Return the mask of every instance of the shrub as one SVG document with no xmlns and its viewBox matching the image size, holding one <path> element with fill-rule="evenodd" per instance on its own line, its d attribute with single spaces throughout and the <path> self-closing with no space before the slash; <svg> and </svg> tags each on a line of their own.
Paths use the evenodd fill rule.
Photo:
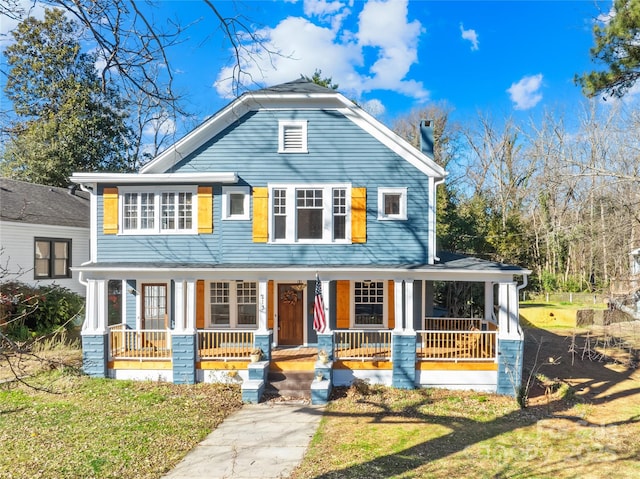
<svg viewBox="0 0 640 479">
<path fill-rule="evenodd" d="M 51 285 L 35 287 L 17 282 L 0 283 L 0 303 L 2 307 L 2 318 L 0 324 L 4 322 L 7 334 L 17 340 L 23 340 L 49 333 L 62 326 L 69 330 L 76 325 L 75 319 L 79 317 L 84 305 L 84 298 L 66 288 L 56 285 Z"/>
</svg>

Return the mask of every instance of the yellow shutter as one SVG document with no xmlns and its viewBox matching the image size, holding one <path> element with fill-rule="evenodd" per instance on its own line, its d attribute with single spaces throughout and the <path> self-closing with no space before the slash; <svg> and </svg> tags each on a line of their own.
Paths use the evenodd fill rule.
<svg viewBox="0 0 640 479">
<path fill-rule="evenodd" d="M 351 211 L 351 219 L 352 223 L 351 228 L 352 243 L 366 243 L 366 220 L 367 216 L 366 203 L 366 188 L 352 188 Z"/>
<path fill-rule="evenodd" d="M 388 328 L 391 329 L 395 328 L 395 298 L 394 281 L 389 279 L 388 284 L 387 296 L 388 298 Z"/>
<path fill-rule="evenodd" d="M 196 285 L 196 329 L 205 329 L 205 280 L 197 280 Z"/>
<path fill-rule="evenodd" d="M 114 187 L 112 188 L 104 188 L 103 193 L 103 234 L 108 235 L 118 234 L 118 188 Z"/>
<path fill-rule="evenodd" d="M 267 314 L 267 319 L 268 323 L 267 325 L 268 329 L 274 329 L 274 281 L 269 279 L 268 283 Z"/>
<path fill-rule="evenodd" d="M 209 234 L 213 232 L 213 200 L 212 187 L 208 186 L 198 186 L 198 234 Z"/>
<path fill-rule="evenodd" d="M 260 243 L 266 243 L 268 240 L 268 188 L 264 187 L 253 188 L 253 242 Z"/>
<path fill-rule="evenodd" d="M 336 281 L 336 329 L 349 329 L 350 325 L 350 309 L 351 305 L 350 298 L 350 282 L 347 280 Z"/>
</svg>

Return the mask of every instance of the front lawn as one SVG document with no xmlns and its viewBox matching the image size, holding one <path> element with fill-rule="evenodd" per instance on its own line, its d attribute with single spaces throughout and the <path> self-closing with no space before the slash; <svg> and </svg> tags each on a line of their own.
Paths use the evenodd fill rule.
<svg viewBox="0 0 640 479">
<path fill-rule="evenodd" d="M 204 384 L 190 385 L 93 379 L 63 370 L 44 373 L 29 380 L 32 385 L 45 388 L 53 392 L 41 391 L 14 383 L 0 385 L 0 442 L 2 449 L 0 456 L 0 478 L 126 478 L 130 479 L 157 478 L 170 469 L 191 449 L 231 413 L 241 407 L 240 391 L 238 386 Z"/>
</svg>

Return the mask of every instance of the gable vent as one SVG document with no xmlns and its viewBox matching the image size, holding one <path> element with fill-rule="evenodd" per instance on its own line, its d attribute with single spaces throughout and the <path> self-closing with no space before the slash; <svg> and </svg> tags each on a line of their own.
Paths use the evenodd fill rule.
<svg viewBox="0 0 640 479">
<path fill-rule="evenodd" d="M 307 153 L 307 121 L 290 121 L 279 121 L 279 153 Z"/>
<path fill-rule="evenodd" d="M 302 150 L 304 145 L 303 138 L 303 129 L 301 125 L 291 125 L 289 126 L 285 126 L 284 131 L 284 138 L 283 138 L 285 150 Z"/>
</svg>

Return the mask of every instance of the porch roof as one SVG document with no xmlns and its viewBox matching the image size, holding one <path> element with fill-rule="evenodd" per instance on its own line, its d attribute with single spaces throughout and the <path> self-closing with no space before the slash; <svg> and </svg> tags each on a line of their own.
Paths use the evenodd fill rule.
<svg viewBox="0 0 640 479">
<path fill-rule="evenodd" d="M 222 264 L 218 263 L 162 262 L 107 262 L 87 263 L 73 270 L 90 273 L 122 273 L 126 272 L 147 273 L 179 272 L 192 274 L 207 273 L 213 274 L 226 272 L 235 275 L 240 273 L 263 274 L 291 277 L 292 272 L 306 278 L 319 273 L 324 280 L 324 275 L 332 276 L 344 273 L 349 277 L 358 278 L 377 274 L 387 276 L 402 275 L 428 276 L 432 274 L 459 275 L 493 274 L 498 275 L 529 275 L 531 271 L 518 266 L 505 264 L 453 253 L 441 252 L 437 264 L 387 264 L 381 263 L 336 265 L 326 264 L 279 264 L 245 263 Z"/>
</svg>

